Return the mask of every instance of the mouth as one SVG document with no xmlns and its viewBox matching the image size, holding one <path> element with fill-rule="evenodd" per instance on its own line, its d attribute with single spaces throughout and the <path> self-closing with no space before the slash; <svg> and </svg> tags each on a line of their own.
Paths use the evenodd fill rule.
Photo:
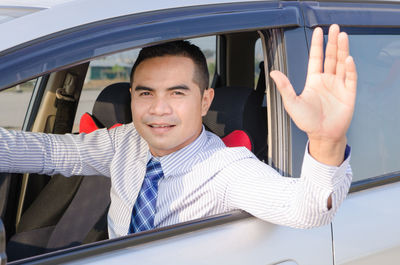
<svg viewBox="0 0 400 265">
<path fill-rule="evenodd" d="M 167 132 L 176 126 L 177 125 L 169 124 L 147 124 L 153 132 L 158 133 L 163 133 Z"/>
<path fill-rule="evenodd" d="M 149 127 L 154 128 L 170 128 L 175 126 L 176 125 L 162 124 L 148 124 Z"/>
<path fill-rule="evenodd" d="M 176 125 L 162 124 L 150 124 L 148 125 L 152 128 L 163 128 L 172 127 Z"/>
</svg>

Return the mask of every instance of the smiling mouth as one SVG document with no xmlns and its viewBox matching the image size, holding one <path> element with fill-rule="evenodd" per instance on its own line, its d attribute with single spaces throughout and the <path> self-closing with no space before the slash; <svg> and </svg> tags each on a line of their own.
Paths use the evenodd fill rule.
<svg viewBox="0 0 400 265">
<path fill-rule="evenodd" d="M 174 125 L 164 125 L 152 124 L 147 125 L 150 126 L 152 128 L 170 128 L 176 126 Z"/>
</svg>

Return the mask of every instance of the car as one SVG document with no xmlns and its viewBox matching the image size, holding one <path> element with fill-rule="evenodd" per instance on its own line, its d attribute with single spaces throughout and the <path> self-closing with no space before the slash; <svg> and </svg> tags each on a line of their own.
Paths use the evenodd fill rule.
<svg viewBox="0 0 400 265">
<path fill-rule="evenodd" d="M 280 96 L 268 74 L 272 68 L 286 73 L 299 94 L 305 82 L 311 35 L 314 27 L 322 27 L 326 39 L 328 26 L 336 22 L 349 36 L 351 53 L 357 65 L 359 80 L 355 113 L 347 136 L 351 151 L 351 164 L 354 175 L 349 194 L 330 225 L 304 230 L 280 226 L 257 219 L 242 211 L 235 211 L 108 240 L 104 215 L 109 201 L 97 200 L 96 194 L 108 195 L 109 180 L 99 176 L 88 192 L 82 191 L 83 183 L 94 179 L 75 176 L 67 180 L 61 176 L 46 176 L 34 174 L 0 174 L 0 214 L 4 225 L 0 238 L 1 262 L 13 264 L 108 264 L 112 263 L 177 264 L 397 264 L 400 259 L 400 211 L 396 210 L 400 191 L 399 160 L 400 154 L 400 113 L 398 106 L 400 91 L 400 1 L 286 1 L 206 0 L 133 2 L 125 0 L 70 1 L 0 23 L 0 114 L 0 126 L 10 129 L 51 133 L 79 133 L 91 128 L 129 122 L 130 116 L 114 117 L 110 124 L 99 116 L 114 114 L 116 105 L 129 103 L 129 95 L 115 101 L 107 86 L 129 89 L 129 72 L 140 48 L 173 40 L 189 40 L 199 46 L 206 55 L 211 79 L 210 86 L 215 89 L 216 98 L 203 124 L 222 138 L 236 129 L 247 131 L 253 140 L 252 150 L 261 160 L 277 169 L 285 177 L 299 177 L 307 137 L 291 120 L 285 111 Z M 93 203 L 96 212 L 87 212 L 77 195 L 82 193 L 89 204 Z M 80 218 L 69 218 L 71 205 L 77 202 Z M 72 236 L 84 228 L 78 241 Z M 50 245 L 50 241 L 63 242 L 65 245 Z M 29 240 L 41 246 L 34 249 Z M 104 111 L 111 102 L 112 111 Z"/>
</svg>

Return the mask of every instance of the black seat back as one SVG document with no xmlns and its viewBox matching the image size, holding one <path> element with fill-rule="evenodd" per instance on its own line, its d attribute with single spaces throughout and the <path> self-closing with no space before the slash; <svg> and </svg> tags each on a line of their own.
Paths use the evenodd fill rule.
<svg viewBox="0 0 400 265">
<path fill-rule="evenodd" d="M 130 103 L 131 102 L 130 85 L 128 82 L 121 82 L 110 85 L 103 89 L 97 98 L 94 104 L 92 112 L 92 116 L 99 122 L 99 128 L 110 128 L 117 123 L 125 124 L 130 123 L 132 119 Z"/>
<path fill-rule="evenodd" d="M 202 119 L 205 127 L 219 136 L 223 137 L 235 130 L 244 130 L 250 137 L 253 144 L 253 151 L 260 160 L 266 160 L 267 156 L 267 111 L 263 103 L 265 92 L 265 83 L 264 66 L 262 62 L 260 65 L 260 77 L 256 89 L 245 87 L 231 86 L 233 87 L 221 87 L 215 88 L 215 94 L 213 102 L 207 115 Z"/>
</svg>

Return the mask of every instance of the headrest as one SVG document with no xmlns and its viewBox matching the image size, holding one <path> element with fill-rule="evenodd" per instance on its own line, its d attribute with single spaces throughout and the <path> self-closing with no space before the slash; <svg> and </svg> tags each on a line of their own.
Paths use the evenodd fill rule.
<svg viewBox="0 0 400 265">
<path fill-rule="evenodd" d="M 103 89 L 97 98 L 93 107 L 92 116 L 102 125 L 107 128 L 111 128 L 114 124 L 119 123 L 123 124 L 130 123 L 132 120 L 130 104 L 131 103 L 130 86 L 129 82 L 121 82 L 110 85 Z"/>
<path fill-rule="evenodd" d="M 223 137 L 235 130 L 240 130 L 244 129 L 243 122 L 244 121 L 243 117 L 246 104 L 248 97 L 252 93 L 253 89 L 251 88 L 235 86 L 230 87 L 223 87 L 215 88 L 215 94 L 214 99 L 207 114 L 203 119 L 204 125 L 208 128 L 214 133 L 221 137 Z"/>
<path fill-rule="evenodd" d="M 79 132 L 82 133 L 89 133 L 100 128 L 106 128 L 110 129 L 121 125 L 122 124 L 130 123 L 132 120 L 130 104 L 131 98 L 129 89 L 130 87 L 129 83 L 122 82 L 110 85 L 103 89 L 97 98 L 93 107 L 92 114 L 86 113 L 81 116 Z"/>
</svg>

